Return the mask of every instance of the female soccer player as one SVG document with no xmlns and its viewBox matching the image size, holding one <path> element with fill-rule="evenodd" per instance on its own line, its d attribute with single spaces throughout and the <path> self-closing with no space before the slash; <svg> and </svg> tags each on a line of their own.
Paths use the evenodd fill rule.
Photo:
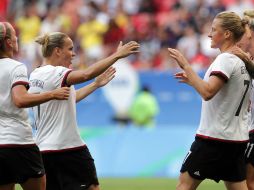
<svg viewBox="0 0 254 190">
<path fill-rule="evenodd" d="M 171 57 L 175 59 L 183 71 L 174 75 L 181 82 L 186 83 L 194 87 L 197 92 L 202 96 L 202 107 L 200 123 L 195 140 L 192 145 L 189 152 L 184 160 L 181 170 L 177 190 L 195 190 L 204 179 L 212 179 L 217 182 L 223 180 L 228 190 L 247 190 L 246 179 L 246 167 L 244 157 L 244 153 L 248 140 L 248 112 L 250 92 L 251 80 L 250 76 L 246 69 L 244 62 L 234 54 L 229 53 L 230 51 L 242 37 L 245 32 L 245 26 L 248 22 L 244 19 L 242 20 L 238 15 L 232 12 L 222 12 L 217 15 L 213 21 L 211 31 L 208 36 L 211 38 L 211 48 L 218 48 L 221 52 L 207 70 L 203 80 L 196 74 L 182 54 L 177 50 L 169 48 L 169 53 Z"/>
<path fill-rule="evenodd" d="M 130 42 L 124 45 L 120 45 L 115 53 L 108 57 L 92 65 L 84 70 L 72 71 L 70 68 L 72 58 L 76 55 L 73 51 L 73 42 L 65 33 L 56 32 L 40 37 L 36 40 L 42 47 L 42 53 L 44 57 L 44 62 L 42 66 L 36 69 L 31 73 L 30 80 L 31 87 L 29 92 L 34 93 L 40 93 L 65 86 L 70 86 L 71 90 L 69 99 L 65 102 L 57 101 L 51 101 L 43 104 L 35 109 L 35 116 L 37 132 L 35 138 L 42 154 L 47 177 L 46 186 L 47 190 L 78 190 L 83 189 L 98 190 L 99 186 L 94 161 L 86 145 L 80 137 L 78 130 L 76 119 L 76 102 L 84 98 L 98 88 L 108 83 L 113 77 L 115 70 L 111 66 L 119 59 L 137 52 L 139 44 L 135 42 Z M 75 91 L 73 85 L 90 80 L 99 75 L 94 82 L 87 86 Z M 97 113 L 99 118 L 101 113 Z"/>
<path fill-rule="evenodd" d="M 254 190 L 254 101 L 253 81 L 254 75 L 254 64 L 252 55 L 254 55 L 254 44 L 253 40 L 254 36 L 254 10 L 246 10 L 248 11 L 244 11 L 244 16 L 248 21 L 248 27 L 246 33 L 238 44 L 238 46 L 242 49 L 240 49 L 236 47 L 232 50 L 232 53 L 236 54 L 238 56 L 243 60 L 244 60 L 248 70 L 252 78 L 252 88 L 250 101 L 251 101 L 251 116 L 251 121 L 249 125 L 250 126 L 249 131 L 249 142 L 247 146 L 247 150 L 245 151 L 245 155 L 247 163 L 247 174 L 246 178 L 248 189 L 249 190 Z"/>
<path fill-rule="evenodd" d="M 32 129 L 28 120 L 28 113 L 24 108 L 37 105 L 53 99 L 64 100 L 68 99 L 70 90 L 66 87 L 40 94 L 28 94 L 27 90 L 29 86 L 27 75 L 27 71 L 25 65 L 13 59 L 13 54 L 18 51 L 17 37 L 14 28 L 8 22 L 0 22 L 0 70 L 1 68 L 0 77 L 0 190 L 13 190 L 16 183 L 20 183 L 24 190 L 45 190 L 45 173 L 40 153 L 32 137 Z"/>
</svg>

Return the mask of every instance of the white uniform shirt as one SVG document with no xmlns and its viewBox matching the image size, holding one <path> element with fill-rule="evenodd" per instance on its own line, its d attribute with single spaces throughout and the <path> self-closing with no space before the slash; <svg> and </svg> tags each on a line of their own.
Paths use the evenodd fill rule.
<svg viewBox="0 0 254 190">
<path fill-rule="evenodd" d="M 17 85 L 24 85 L 28 88 L 29 82 L 28 84 L 27 71 L 25 65 L 12 59 L 8 58 L 0 59 L 0 67 L 1 71 L 0 76 L 0 146 L 5 146 L 19 144 L 17 145 L 24 144 L 34 144 L 32 136 L 32 129 L 29 123 L 27 109 L 23 109 L 16 107 L 12 100 L 12 94 L 11 92 L 13 87 Z"/>
<path fill-rule="evenodd" d="M 252 84 L 251 95 L 250 99 L 251 103 L 251 107 L 249 108 L 251 108 L 250 113 L 252 114 L 249 114 L 250 122 L 249 127 L 249 131 L 250 133 L 254 133 L 254 92 L 253 85 L 254 87 L 254 82 L 252 79 Z"/>
<path fill-rule="evenodd" d="M 39 106 L 33 108 L 35 120 L 35 125 L 37 129 L 35 135 L 35 140 L 41 151 L 45 152 L 61 150 L 70 149 L 82 146 L 86 145 L 85 144 L 80 137 L 78 130 L 76 119 L 76 91 L 72 85 L 69 100 L 52 100 L 48 102 L 44 103 Z M 40 93 L 53 90 L 65 86 L 66 79 L 71 70 L 61 66 L 45 65 L 47 66 L 40 67 L 36 69 L 31 73 L 29 81 L 30 85 L 29 93 Z"/>
<path fill-rule="evenodd" d="M 226 82 L 223 86 L 211 100 L 207 101 L 202 100 L 202 109 L 200 123 L 199 127 L 197 131 L 197 136 L 217 140 L 226 140 L 236 142 L 248 141 L 248 111 L 250 94 L 251 84 L 251 80 L 243 62 L 236 56 L 232 54 L 226 53 L 221 53 L 210 66 L 206 73 L 204 77 L 204 81 L 208 81 L 211 75 L 216 75 L 226 80 Z"/>
</svg>

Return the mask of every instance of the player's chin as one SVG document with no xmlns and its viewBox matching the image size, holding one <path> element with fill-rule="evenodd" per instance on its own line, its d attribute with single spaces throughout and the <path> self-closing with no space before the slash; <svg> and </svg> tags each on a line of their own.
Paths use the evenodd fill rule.
<svg viewBox="0 0 254 190">
<path fill-rule="evenodd" d="M 213 48 L 217 48 L 217 46 L 215 44 L 211 43 L 210 47 Z"/>
<path fill-rule="evenodd" d="M 68 64 L 68 68 L 72 69 L 73 67 L 72 66 L 72 62 L 71 62 Z"/>
</svg>

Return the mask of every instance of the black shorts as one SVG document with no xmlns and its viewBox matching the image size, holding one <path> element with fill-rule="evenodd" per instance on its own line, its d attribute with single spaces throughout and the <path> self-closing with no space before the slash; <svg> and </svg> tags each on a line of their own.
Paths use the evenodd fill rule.
<svg viewBox="0 0 254 190">
<path fill-rule="evenodd" d="M 45 173 L 41 156 L 39 149 L 36 145 L 31 145 L 29 146 L 23 146 L 7 148 L 0 148 L 0 185 L 3 185 L 13 183 L 17 183 L 21 184 L 23 183 L 30 178 L 37 178 L 42 177 Z"/>
<path fill-rule="evenodd" d="M 221 181 L 219 180 L 234 182 L 238 182 L 242 181 L 246 179 L 246 166 L 244 156 L 244 151 L 245 153 L 247 143 L 232 143 L 222 142 L 211 140 L 202 139 L 197 136 L 191 147 L 189 152 L 186 156 L 183 162 L 181 170 L 182 173 L 187 171 L 191 177 L 198 180 L 211 179 L 217 182 Z"/>
<path fill-rule="evenodd" d="M 94 161 L 87 147 L 82 147 L 82 149 L 65 151 L 63 152 L 58 152 L 42 153 L 43 160 L 46 173 L 46 190 L 58 190 L 62 189 L 67 190 L 83 190 L 87 189 L 91 185 L 99 185 L 97 176 Z"/>
<path fill-rule="evenodd" d="M 245 158 L 247 163 L 250 163 L 254 168 L 254 142 L 249 142 L 246 149 L 245 154 Z"/>
</svg>

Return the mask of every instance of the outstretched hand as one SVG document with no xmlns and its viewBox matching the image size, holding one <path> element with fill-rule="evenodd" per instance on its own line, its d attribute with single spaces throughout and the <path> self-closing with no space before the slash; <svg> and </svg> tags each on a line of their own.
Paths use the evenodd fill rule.
<svg viewBox="0 0 254 190">
<path fill-rule="evenodd" d="M 52 93 L 53 99 L 60 100 L 68 100 L 70 92 L 70 88 L 68 87 L 61 87 L 63 88 L 59 88 L 52 91 Z"/>
<path fill-rule="evenodd" d="M 137 42 L 133 41 L 131 41 L 123 45 L 122 41 L 121 41 L 118 46 L 116 53 L 117 54 L 119 58 L 123 58 L 128 56 L 134 53 L 138 53 L 139 52 L 138 49 L 140 46 Z"/>
<path fill-rule="evenodd" d="M 185 72 L 179 72 L 175 74 L 174 73 L 174 78 L 175 78 L 181 83 L 186 83 L 190 85 L 191 85 L 191 84 Z"/>
<path fill-rule="evenodd" d="M 101 87 L 104 86 L 114 78 L 115 77 L 114 73 L 115 75 L 116 69 L 113 67 L 109 67 L 106 71 L 94 79 L 96 80 L 94 81 L 97 87 Z"/>
<path fill-rule="evenodd" d="M 189 66 L 189 64 L 185 57 L 176 49 L 170 48 L 168 48 L 169 54 L 169 56 L 176 60 L 179 66 L 183 69 L 187 66 Z"/>
</svg>

